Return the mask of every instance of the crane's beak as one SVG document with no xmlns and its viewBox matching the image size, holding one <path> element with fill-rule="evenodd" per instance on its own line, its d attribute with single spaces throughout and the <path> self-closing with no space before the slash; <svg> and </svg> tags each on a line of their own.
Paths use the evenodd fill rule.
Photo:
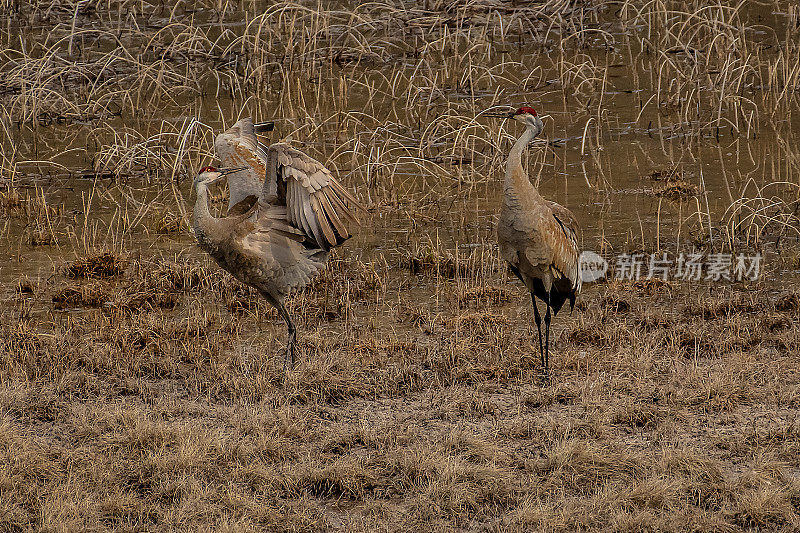
<svg viewBox="0 0 800 533">
<path fill-rule="evenodd" d="M 516 115 L 515 114 L 512 110 L 511 112 L 496 112 L 484 113 L 483 116 L 485 117 L 500 118 L 509 119 L 507 118 L 512 118 Z"/>
<path fill-rule="evenodd" d="M 227 175 L 238 172 L 243 171 L 248 169 L 250 167 L 239 167 L 235 168 L 227 168 L 219 169 L 219 172 L 223 175 Z"/>
<path fill-rule="evenodd" d="M 506 119 L 515 117 L 516 108 L 512 108 L 509 106 L 499 106 L 496 108 L 486 112 L 481 116 L 496 118 L 501 118 Z"/>
<path fill-rule="evenodd" d="M 206 185 L 210 185 L 218 182 L 224 179 L 229 175 L 240 171 L 247 170 L 249 167 L 239 167 L 237 168 L 228 168 L 218 169 L 219 176 L 216 177 L 207 181 L 206 180 Z"/>
</svg>

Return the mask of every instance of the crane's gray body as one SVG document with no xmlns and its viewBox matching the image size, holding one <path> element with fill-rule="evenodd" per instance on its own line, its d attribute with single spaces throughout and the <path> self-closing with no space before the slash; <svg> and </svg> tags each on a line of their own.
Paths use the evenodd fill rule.
<svg viewBox="0 0 800 533">
<path fill-rule="evenodd" d="M 497 228 L 497 234 L 501 255 L 509 264 L 514 274 L 522 280 L 531 293 L 540 340 L 543 366 L 546 372 L 548 365 L 550 308 L 556 315 L 567 299 L 573 307 L 581 288 L 579 265 L 579 227 L 573 214 L 566 208 L 554 202 L 546 200 L 539 194 L 524 171 L 521 161 L 523 151 L 542 129 L 541 120 L 536 116 L 527 115 L 517 119 L 526 124 L 526 131 L 516 142 L 509 155 L 505 174 L 503 200 Z M 541 322 L 534 298 L 538 298 L 547 305 L 546 321 L 546 340 L 543 350 L 541 338 Z"/>
<path fill-rule="evenodd" d="M 219 172 L 201 174 L 195 181 L 197 200 L 194 210 L 193 229 L 199 245 L 223 268 L 240 281 L 255 288 L 277 309 L 289 326 L 289 345 L 287 351 L 287 364 L 293 364 L 294 340 L 294 326 L 284 304 L 285 298 L 291 290 L 306 286 L 327 263 L 330 248 L 340 244 L 350 236 L 346 223 L 358 223 L 354 213 L 366 211 L 322 164 L 285 143 L 277 143 L 267 147 L 257 140 L 251 118 L 245 118 L 217 137 L 215 145 L 223 166 L 244 168 L 227 175 L 230 198 L 227 217 L 216 218 L 211 215 L 208 206 L 207 184 L 221 179 Z"/>
<path fill-rule="evenodd" d="M 286 222 L 286 208 L 271 206 L 265 209 L 252 209 L 253 212 L 216 219 L 212 217 L 196 217 L 193 227 L 199 246 L 213 258 L 217 264 L 240 281 L 257 289 L 271 302 L 282 302 L 291 290 L 306 286 L 318 271 L 325 267 L 328 257 L 328 251 L 304 245 L 305 236 Z"/>
</svg>

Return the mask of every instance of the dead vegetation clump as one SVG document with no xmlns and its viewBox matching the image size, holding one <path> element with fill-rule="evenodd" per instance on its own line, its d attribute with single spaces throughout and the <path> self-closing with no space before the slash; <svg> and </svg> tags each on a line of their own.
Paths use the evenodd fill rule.
<svg viewBox="0 0 800 533">
<path fill-rule="evenodd" d="M 408 323 L 413 326 L 431 335 L 434 332 L 435 318 L 428 309 L 414 305 L 407 305 L 400 308 L 397 312 L 399 321 Z"/>
<path fill-rule="evenodd" d="M 631 280 L 614 280 L 609 282 L 605 285 L 601 294 L 600 305 L 604 308 L 616 312 L 626 312 L 631 310 L 633 302 L 644 297 L 664 295 L 668 296 L 672 294 L 675 285 L 672 281 L 666 280 L 656 277 Z"/>
<path fill-rule="evenodd" d="M 106 305 L 111 309 L 135 313 L 159 310 L 169 310 L 174 308 L 178 304 L 179 298 L 179 294 L 172 292 L 160 292 L 148 290 L 137 290 L 137 286 L 129 286 L 112 292 Z"/>
<path fill-rule="evenodd" d="M 271 311 L 272 307 L 260 296 L 256 290 L 249 286 L 242 284 L 232 279 L 231 282 L 225 284 L 223 289 L 220 293 L 222 297 L 226 309 L 230 312 L 236 314 L 258 311 L 268 314 L 274 314 L 277 318 L 277 312 Z"/>
<path fill-rule="evenodd" d="M 777 299 L 775 305 L 775 310 L 782 312 L 787 312 L 795 314 L 800 308 L 800 294 L 793 292 L 781 294 Z"/>
<path fill-rule="evenodd" d="M 22 277 L 24 278 L 19 279 L 16 286 L 16 292 L 20 294 L 31 295 L 36 292 L 37 283 L 34 282 L 27 277 Z"/>
<path fill-rule="evenodd" d="M 634 290 L 641 295 L 651 296 L 657 294 L 671 294 L 674 287 L 672 282 L 655 277 L 651 278 L 635 280 L 631 285 Z"/>
<path fill-rule="evenodd" d="M 52 230 L 52 229 L 42 224 L 36 224 L 27 229 L 27 240 L 29 245 L 33 247 L 53 245 L 57 243 L 57 239 Z"/>
<path fill-rule="evenodd" d="M 749 315 L 760 314 L 766 309 L 765 302 L 758 300 L 759 296 L 751 293 L 741 293 L 737 294 L 726 292 L 719 296 L 704 297 L 692 303 L 687 307 L 686 312 L 691 316 L 701 317 L 704 319 L 712 319 L 722 317 L 728 317 L 740 315 Z"/>
<path fill-rule="evenodd" d="M 402 255 L 400 263 L 402 267 L 408 269 L 412 274 L 419 275 L 429 275 L 438 276 L 449 279 L 454 279 L 460 277 L 467 277 L 471 274 L 473 270 L 468 262 L 455 256 L 449 252 L 445 251 L 439 250 L 431 246 L 421 246 L 415 251 L 406 252 Z"/>
<path fill-rule="evenodd" d="M 84 258 L 76 260 L 65 266 L 65 271 L 68 276 L 74 278 L 104 278 L 118 276 L 124 273 L 130 262 L 124 257 L 111 252 L 101 252 L 95 255 L 90 255 Z"/>
<path fill-rule="evenodd" d="M 38 187 L 30 187 L 30 191 L 17 186 L 6 185 L 5 191 L 0 191 L 0 214 L 8 218 L 21 218 L 31 222 L 36 221 L 42 222 L 49 219 L 55 221 L 62 213 L 62 209 L 58 206 L 52 205 L 48 202 L 43 190 Z"/>
<path fill-rule="evenodd" d="M 690 173 L 677 166 L 662 170 L 651 172 L 647 177 L 652 180 L 662 183 L 651 191 L 654 196 L 666 198 L 670 200 L 676 201 L 697 196 L 701 192 L 699 186 L 689 181 Z"/>
<path fill-rule="evenodd" d="M 660 188 L 654 190 L 653 195 L 660 197 L 664 197 L 674 201 L 694 197 L 700 194 L 700 190 L 697 185 L 681 180 L 677 180 L 668 182 Z"/>
<path fill-rule="evenodd" d="M 617 294 L 611 293 L 601 298 L 599 304 L 601 308 L 608 312 L 617 314 L 622 313 L 628 313 L 631 309 L 631 304 L 627 299 Z"/>
<path fill-rule="evenodd" d="M 671 328 L 675 322 L 670 314 L 667 313 L 662 310 L 655 311 L 647 311 L 634 320 L 636 328 L 645 332 L 651 332 Z"/>
<path fill-rule="evenodd" d="M 4 191 L 0 191 L 0 203 L 4 216 L 9 216 L 14 213 L 22 210 L 25 204 L 17 188 L 8 188 Z"/>
<path fill-rule="evenodd" d="M 510 325 L 512 321 L 505 315 L 486 311 L 458 315 L 450 319 L 446 323 L 447 327 L 451 329 L 466 331 L 475 336 L 492 335 L 500 335 L 502 329 Z"/>
<path fill-rule="evenodd" d="M 330 259 L 326 267 L 316 275 L 311 283 L 300 292 L 312 297 L 325 299 L 340 298 L 344 297 L 349 300 L 362 300 L 382 291 L 385 286 L 386 278 L 385 267 L 380 272 L 374 263 L 366 263 L 358 258 L 339 258 L 334 251 L 334 255 Z"/>
<path fill-rule="evenodd" d="M 667 182 L 679 180 L 683 180 L 686 173 L 685 173 L 684 169 L 677 165 L 671 167 L 654 171 L 646 175 L 647 178 L 656 181 L 663 181 Z"/>
<path fill-rule="evenodd" d="M 167 235 L 178 235 L 185 231 L 185 224 L 182 217 L 170 211 L 166 211 L 159 216 L 155 218 L 153 223 L 156 233 Z"/>
<path fill-rule="evenodd" d="M 668 410 L 649 399 L 641 398 L 628 398 L 620 404 L 616 406 L 610 418 L 610 423 L 624 425 L 633 428 L 655 429 L 660 424 L 665 421 L 668 415 Z"/>
<path fill-rule="evenodd" d="M 134 262 L 135 273 L 131 274 L 135 280 L 139 280 L 143 286 L 152 291 L 172 291 L 185 293 L 194 292 L 199 292 L 210 289 L 218 289 L 223 280 L 228 278 L 212 265 L 194 260 L 188 261 L 184 258 L 173 260 L 141 261 Z"/>
<path fill-rule="evenodd" d="M 102 285 L 98 283 L 91 284 L 71 285 L 56 290 L 52 298 L 55 309 L 66 309 L 78 307 L 99 307 L 108 301 L 109 296 L 108 293 Z"/>
<path fill-rule="evenodd" d="M 457 300 L 459 308 L 465 308 L 469 306 L 481 307 L 482 306 L 499 306 L 512 300 L 513 295 L 512 291 L 503 287 L 486 285 L 481 286 L 465 288 L 457 293 Z"/>
<path fill-rule="evenodd" d="M 772 333 L 778 333 L 782 331 L 785 331 L 793 327 L 793 323 L 791 319 L 785 316 L 780 315 L 776 316 L 768 316 L 763 319 L 762 322 L 763 327 L 768 331 Z"/>
<path fill-rule="evenodd" d="M 72 283 L 54 289 L 52 300 L 57 309 L 80 307 L 102 307 L 109 311 L 113 310 L 134 313 L 173 308 L 185 299 L 186 295 L 216 288 L 223 298 L 231 298 L 227 291 L 223 290 L 222 275 L 199 263 L 193 262 L 175 262 L 167 260 L 130 260 L 116 254 L 105 253 L 74 262 L 62 270 L 68 278 L 85 278 L 89 281 L 76 284 Z"/>
<path fill-rule="evenodd" d="M 579 346 L 583 345 L 606 346 L 606 338 L 602 331 L 594 327 L 576 327 L 569 330 L 567 337 L 569 341 Z"/>
</svg>

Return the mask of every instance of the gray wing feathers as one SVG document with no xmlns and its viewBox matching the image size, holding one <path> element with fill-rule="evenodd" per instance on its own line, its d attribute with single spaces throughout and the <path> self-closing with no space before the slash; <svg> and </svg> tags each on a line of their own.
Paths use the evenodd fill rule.
<svg viewBox="0 0 800 533">
<path fill-rule="evenodd" d="M 341 220 L 333 207 L 329 198 L 325 195 L 320 195 L 319 198 L 320 207 L 332 223 L 341 237 L 348 238 L 349 234 L 345 225 Z"/>
<path fill-rule="evenodd" d="M 260 214 L 254 229 L 241 238 L 241 249 L 261 266 L 262 278 L 269 279 L 274 288 L 285 294 L 292 289 L 307 285 L 316 273 L 324 267 L 327 260 L 327 253 L 322 253 L 318 250 L 307 248 L 301 243 L 306 237 L 285 219 L 286 211 L 280 207 L 271 207 Z"/>
<path fill-rule="evenodd" d="M 305 220 L 314 237 L 314 240 L 318 243 L 329 242 L 323 236 L 319 220 L 313 211 L 314 211 L 311 205 L 312 196 L 303 202 L 303 211 Z"/>
<path fill-rule="evenodd" d="M 286 182 L 285 197 L 289 222 L 304 231 L 308 238 L 325 251 L 350 237 L 344 220 L 353 223 L 358 223 L 354 210 L 365 210 L 356 200 L 333 176 L 329 170 L 316 160 L 285 143 L 277 143 L 269 146 L 266 159 L 268 166 L 262 197 L 277 199 L 278 189 L 277 181 L 282 178 Z"/>
<path fill-rule="evenodd" d="M 577 234 L 578 230 L 577 222 L 571 212 L 556 203 L 557 209 L 550 206 L 553 211 L 553 217 L 561 233 L 558 238 L 554 239 L 554 255 L 553 268 L 561 277 L 569 280 L 573 289 L 579 292 L 581 285 L 581 281 L 579 269 L 579 261 L 580 251 Z"/>
<path fill-rule="evenodd" d="M 325 195 L 311 195 L 311 206 L 317 219 L 324 219 L 326 215 L 321 205 L 319 197 Z M 329 242 L 336 242 L 337 240 L 335 233 L 330 224 L 320 224 L 320 228 L 323 232 L 326 240 Z M 335 223 L 333 223 L 334 227 Z"/>
<path fill-rule="evenodd" d="M 519 256 L 524 256 L 525 262 L 536 271 L 526 273 L 529 275 L 539 275 L 549 271 L 552 279 L 562 287 L 571 289 L 576 293 L 580 290 L 579 259 L 580 252 L 578 240 L 579 231 L 577 223 L 571 212 L 562 206 L 553 202 L 545 201 L 531 209 L 502 212 L 498 232 L 502 256 L 513 265 L 525 271 L 525 265 L 520 263 Z"/>
</svg>

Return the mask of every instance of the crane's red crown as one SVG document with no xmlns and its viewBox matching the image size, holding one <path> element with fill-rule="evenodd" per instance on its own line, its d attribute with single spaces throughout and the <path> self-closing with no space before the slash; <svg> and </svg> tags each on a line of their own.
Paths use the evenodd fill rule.
<svg viewBox="0 0 800 533">
<path fill-rule="evenodd" d="M 537 116 L 537 112 L 531 107 L 530 107 L 525 106 L 520 108 L 516 111 L 515 115 L 530 114 L 534 116 L 534 117 Z"/>
<path fill-rule="evenodd" d="M 198 174 L 201 174 L 205 172 L 217 172 L 217 170 L 215 167 L 211 166 L 206 166 L 201 168 Z"/>
</svg>

